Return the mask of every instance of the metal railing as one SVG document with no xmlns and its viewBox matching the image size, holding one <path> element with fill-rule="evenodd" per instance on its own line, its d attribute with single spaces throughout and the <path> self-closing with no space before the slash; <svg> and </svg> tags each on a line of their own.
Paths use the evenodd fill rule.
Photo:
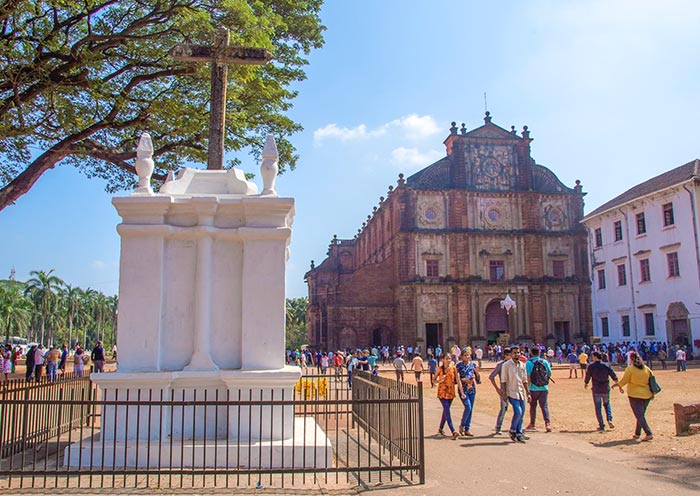
<svg viewBox="0 0 700 496">
<path fill-rule="evenodd" d="M 425 482 L 425 472 L 422 423 L 422 393 L 418 388 L 357 371 L 350 390 L 345 376 L 303 375 L 292 391 L 261 389 L 230 390 L 203 387 L 199 389 L 119 390 L 104 394 L 86 378 L 66 378 L 56 383 L 17 383 L 0 390 L 0 450 L 0 488 L 44 489 L 59 488 L 169 488 L 288 487 L 359 486 L 379 483 L 401 485 Z"/>
</svg>

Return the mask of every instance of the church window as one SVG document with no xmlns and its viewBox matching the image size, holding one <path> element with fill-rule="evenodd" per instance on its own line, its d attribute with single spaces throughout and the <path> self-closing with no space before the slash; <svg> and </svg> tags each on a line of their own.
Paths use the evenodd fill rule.
<svg viewBox="0 0 700 496">
<path fill-rule="evenodd" d="M 646 229 L 645 216 L 643 212 L 636 215 L 637 236 L 638 235 L 644 234 L 646 233 Z"/>
<path fill-rule="evenodd" d="M 674 225 L 674 218 L 673 203 L 667 203 L 662 206 L 663 214 L 663 220 L 664 226 L 669 226 Z"/>
<path fill-rule="evenodd" d="M 618 285 L 620 286 L 624 286 L 627 284 L 626 275 L 626 269 L 625 264 L 621 264 L 617 266 L 618 278 Z"/>
<path fill-rule="evenodd" d="M 505 270 L 504 261 L 496 260 L 492 260 L 489 264 L 489 277 L 491 282 L 499 282 L 504 281 L 505 277 Z"/>
<path fill-rule="evenodd" d="M 563 260 L 554 260 L 552 261 L 553 273 L 553 277 L 559 279 L 563 279 L 565 276 L 565 261 Z"/>
<path fill-rule="evenodd" d="M 650 264 L 649 259 L 643 259 L 641 260 L 640 261 L 640 269 L 641 279 L 640 277 L 641 282 L 647 282 L 651 280 L 650 275 Z"/>
<path fill-rule="evenodd" d="M 429 277 L 439 277 L 439 261 L 434 259 L 424 261 L 426 262 L 426 276 Z"/>
<path fill-rule="evenodd" d="M 606 288 L 605 273 L 605 269 L 601 269 L 597 271 L 598 281 L 598 289 L 602 290 Z"/>
<path fill-rule="evenodd" d="M 644 313 L 645 327 L 645 331 L 647 336 L 654 336 L 655 334 L 654 314 L 652 313 Z"/>
<path fill-rule="evenodd" d="M 667 259 L 668 271 L 668 277 L 679 277 L 680 275 L 679 265 L 678 252 L 671 252 L 666 255 Z"/>
<path fill-rule="evenodd" d="M 622 230 L 622 222 L 617 220 L 614 224 L 614 237 L 615 241 L 620 241 L 623 239 Z"/>
<path fill-rule="evenodd" d="M 601 321 L 602 337 L 609 337 L 609 324 L 608 317 L 601 317 Z"/>
<path fill-rule="evenodd" d="M 603 244 L 602 233 L 602 229 L 600 228 L 596 228 L 594 232 L 595 236 L 595 247 L 601 247 Z"/>
<path fill-rule="evenodd" d="M 630 328 L 630 320 L 629 315 L 622 315 L 621 319 L 622 335 L 624 337 L 628 337 L 631 335 Z"/>
</svg>

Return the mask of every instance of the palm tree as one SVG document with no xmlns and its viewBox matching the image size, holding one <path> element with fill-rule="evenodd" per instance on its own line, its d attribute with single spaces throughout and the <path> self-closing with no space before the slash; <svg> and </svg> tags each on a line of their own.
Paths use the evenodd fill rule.
<svg viewBox="0 0 700 496">
<path fill-rule="evenodd" d="M 66 315 L 69 332 L 68 344 L 70 349 L 73 346 L 72 339 L 74 320 L 81 308 L 82 304 L 81 291 L 79 287 L 74 287 L 67 283 L 62 290 L 62 294 L 66 310 Z"/>
<path fill-rule="evenodd" d="M 11 335 L 22 336 L 26 335 L 26 332 L 31 323 L 31 302 L 24 297 L 20 291 L 13 289 L 7 289 L 0 286 L 0 324 L 5 331 L 5 342 L 9 344 Z"/>
<path fill-rule="evenodd" d="M 55 269 L 52 269 L 47 272 L 43 271 L 31 271 L 29 275 L 34 276 L 26 282 L 27 286 L 25 290 L 25 295 L 31 299 L 40 318 L 40 324 L 41 334 L 40 343 L 44 345 L 45 324 L 57 301 L 57 292 L 64 283 L 59 277 L 52 275 Z"/>
</svg>

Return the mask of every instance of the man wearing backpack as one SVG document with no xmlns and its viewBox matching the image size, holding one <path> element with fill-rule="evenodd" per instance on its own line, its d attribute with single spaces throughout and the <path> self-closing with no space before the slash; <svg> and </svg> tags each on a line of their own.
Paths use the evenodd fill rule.
<svg viewBox="0 0 700 496">
<path fill-rule="evenodd" d="M 530 351 L 531 357 L 526 364 L 530 394 L 530 423 L 525 429 L 529 431 L 536 431 L 535 421 L 538 402 L 542 412 L 545 423 L 546 432 L 551 432 L 551 426 L 548 405 L 548 385 L 551 379 L 552 370 L 550 364 L 545 360 L 540 357 L 540 351 L 537 347 L 533 347 Z"/>
</svg>

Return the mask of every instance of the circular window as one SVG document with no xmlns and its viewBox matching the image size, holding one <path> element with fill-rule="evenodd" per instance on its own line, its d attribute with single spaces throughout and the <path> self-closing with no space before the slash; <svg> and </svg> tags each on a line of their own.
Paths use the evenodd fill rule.
<svg viewBox="0 0 700 496">
<path fill-rule="evenodd" d="M 432 221 L 436 219 L 437 218 L 437 214 L 435 210 L 432 208 L 427 208 L 425 211 L 425 218 L 430 221 Z"/>
<path fill-rule="evenodd" d="M 498 209 L 492 208 L 487 211 L 487 218 L 490 223 L 497 223 L 500 221 L 501 215 Z"/>
</svg>

